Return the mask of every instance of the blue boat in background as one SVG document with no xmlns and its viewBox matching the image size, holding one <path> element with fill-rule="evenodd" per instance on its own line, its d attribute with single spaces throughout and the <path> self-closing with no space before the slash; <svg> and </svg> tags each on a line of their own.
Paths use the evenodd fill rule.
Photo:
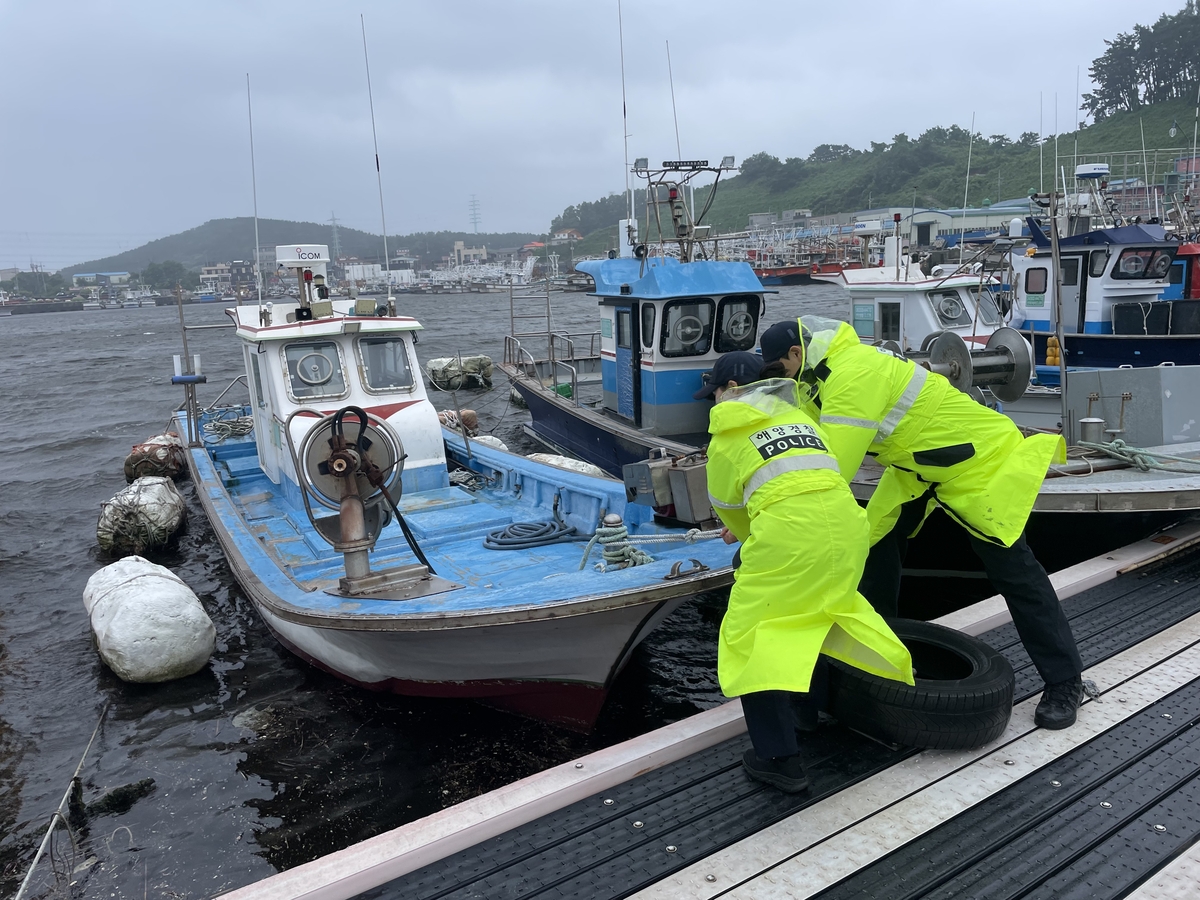
<svg viewBox="0 0 1200 900">
<path fill-rule="evenodd" d="M 176 416 L 180 433 L 188 435 L 188 462 L 200 499 L 235 575 L 272 633 L 293 653 L 338 677 L 370 689 L 422 696 L 476 698 L 523 714 L 585 730 L 597 719 L 607 691 L 640 642 L 688 596 L 731 583 L 731 549 L 710 532 L 662 524 L 647 506 L 628 502 L 623 483 L 547 465 L 486 445 L 442 426 L 420 378 L 412 336 L 422 326 L 412 318 L 378 313 L 373 300 L 330 300 L 322 282 L 329 251 L 322 245 L 277 248 L 277 259 L 298 274 L 300 302 L 227 309 L 245 359 L 249 404 L 201 409 L 194 394 L 203 376 L 179 372 L 189 400 Z"/>
</svg>

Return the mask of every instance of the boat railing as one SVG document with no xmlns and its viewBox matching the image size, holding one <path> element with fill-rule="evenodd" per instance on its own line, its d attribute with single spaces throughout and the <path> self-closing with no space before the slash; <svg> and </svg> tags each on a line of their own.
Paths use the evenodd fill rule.
<svg viewBox="0 0 1200 900">
<path fill-rule="evenodd" d="M 220 403 L 231 390 L 239 384 L 245 387 L 249 394 L 249 388 L 246 374 L 242 374 L 236 377 L 230 383 L 217 397 L 212 403 L 205 407 L 204 411 L 209 411 L 218 408 Z"/>
<path fill-rule="evenodd" d="M 505 335 L 503 364 L 517 368 L 528 377 L 537 377 L 537 362 L 530 352 L 523 347 L 519 339 L 511 335 Z"/>
<path fill-rule="evenodd" d="M 576 368 L 563 361 L 555 359 L 550 362 L 555 393 L 559 393 L 560 384 L 570 385 L 570 400 L 576 406 L 580 406 L 578 386 L 578 373 Z M 569 381 L 559 382 L 559 371 L 560 367 L 569 373 Z"/>
</svg>

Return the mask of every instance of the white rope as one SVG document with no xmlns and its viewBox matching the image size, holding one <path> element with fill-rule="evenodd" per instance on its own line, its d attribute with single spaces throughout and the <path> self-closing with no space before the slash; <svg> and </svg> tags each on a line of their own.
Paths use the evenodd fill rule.
<svg viewBox="0 0 1200 900">
<path fill-rule="evenodd" d="M 1121 438 L 1108 443 L 1080 441 L 1077 446 L 1103 453 L 1110 457 L 1129 464 L 1143 471 L 1157 470 L 1200 474 L 1200 460 L 1153 451 L 1128 445 Z M 1164 464 L 1164 460 L 1175 465 Z"/>
<path fill-rule="evenodd" d="M 254 428 L 254 420 L 252 414 L 229 420 L 224 419 L 211 421 L 204 423 L 203 430 L 206 434 L 214 436 L 215 440 L 205 440 L 210 443 L 219 443 L 230 437 L 243 436 L 252 432 Z"/>
</svg>

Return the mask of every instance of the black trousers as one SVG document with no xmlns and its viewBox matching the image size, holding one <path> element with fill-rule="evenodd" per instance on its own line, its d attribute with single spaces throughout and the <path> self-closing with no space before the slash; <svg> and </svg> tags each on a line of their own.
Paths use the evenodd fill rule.
<svg viewBox="0 0 1200 900">
<path fill-rule="evenodd" d="M 826 707 L 828 688 L 827 670 L 824 658 L 820 656 L 811 680 L 809 692 L 767 691 L 741 695 L 743 713 L 750 738 L 756 754 L 761 759 L 791 756 L 798 752 L 798 731 L 815 731 L 818 724 L 818 712 Z"/>
<path fill-rule="evenodd" d="M 1046 573 L 1027 545 L 1024 534 L 1009 548 L 980 539 L 968 531 L 971 547 L 982 562 L 993 587 L 1003 596 L 1011 613 L 1015 627 L 1031 660 L 1046 683 L 1064 681 L 1081 674 L 1082 664 L 1070 626 Z M 860 592 L 882 616 L 896 616 L 902 568 L 907 549 L 908 535 L 917 527 L 929 499 L 927 495 L 904 505 L 896 526 L 871 549 L 859 587 Z"/>
</svg>

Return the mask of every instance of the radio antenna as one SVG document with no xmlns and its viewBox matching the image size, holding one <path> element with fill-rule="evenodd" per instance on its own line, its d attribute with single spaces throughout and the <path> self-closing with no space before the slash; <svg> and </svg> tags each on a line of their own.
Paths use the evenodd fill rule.
<svg viewBox="0 0 1200 900">
<path fill-rule="evenodd" d="M 360 13 L 360 23 L 362 30 L 364 53 L 368 90 L 376 170 L 381 212 L 381 221 L 383 232 L 383 243 L 385 268 L 389 305 L 392 300 L 392 284 L 390 276 L 390 259 L 387 243 L 387 231 L 378 147 L 376 128 L 373 106 L 373 96 L 371 84 L 364 17 Z"/>
<path fill-rule="evenodd" d="M 666 50 L 668 65 L 668 70 L 675 132 L 677 147 L 677 159 L 682 159 L 682 154 L 679 133 L 675 97 L 673 83 L 673 76 L 669 44 L 669 39 L 666 42 Z"/>
<path fill-rule="evenodd" d="M 257 207 L 255 162 L 254 155 L 252 109 L 251 98 L 250 77 L 247 72 L 246 78 L 251 160 L 255 247 L 255 261 L 257 297 L 261 321 L 262 303 L 262 274 L 260 262 L 260 246 Z"/>
<path fill-rule="evenodd" d="M 627 219 L 633 219 L 633 208 L 634 204 L 630 179 L 630 173 L 628 153 L 628 134 L 625 72 L 623 48 L 623 25 L 621 0 L 617 0 L 618 12 L 620 58 L 622 95 L 622 108 L 624 155 L 624 175 L 627 198 Z"/>
</svg>

